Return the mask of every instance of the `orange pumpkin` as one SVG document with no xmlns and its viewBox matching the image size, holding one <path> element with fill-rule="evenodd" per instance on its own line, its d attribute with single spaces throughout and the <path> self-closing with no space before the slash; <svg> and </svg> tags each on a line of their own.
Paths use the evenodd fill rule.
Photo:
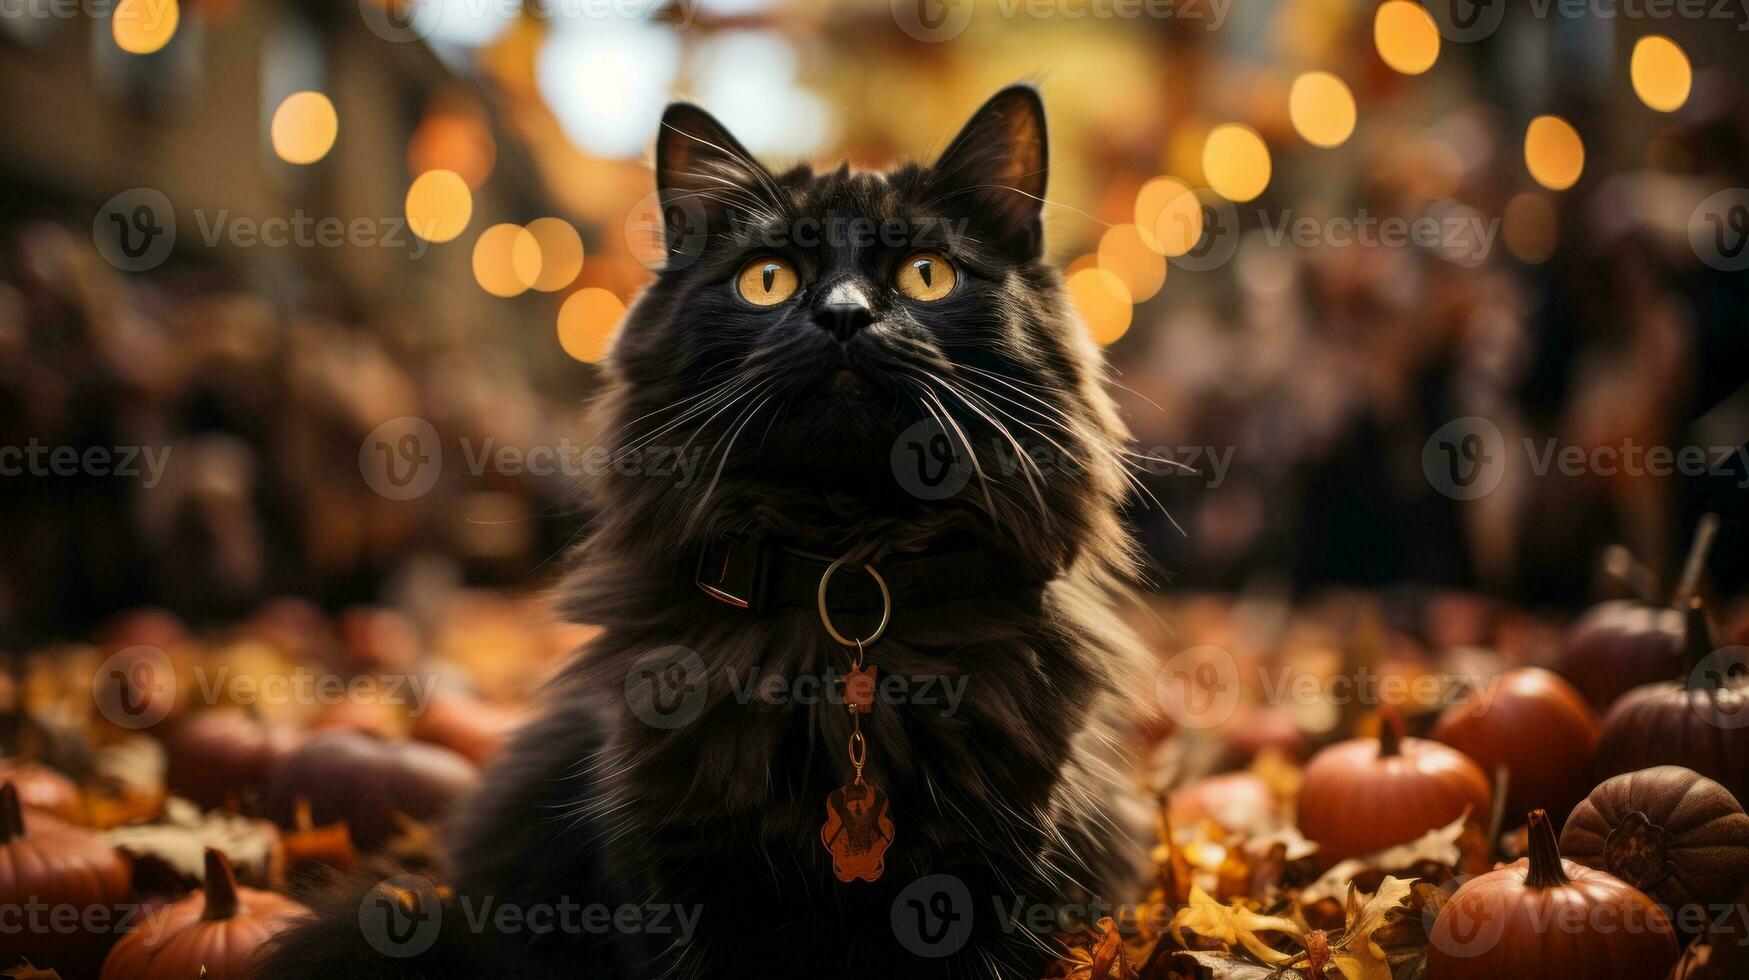
<svg viewBox="0 0 1749 980">
<path fill-rule="evenodd" d="M 440 693 L 433 696 L 423 710 L 412 717 L 410 734 L 416 739 L 445 747 L 461 754 L 477 765 L 485 765 L 527 719 L 522 713 L 464 694 Z"/>
<path fill-rule="evenodd" d="M 1544 808 L 1560 822 L 1592 787 L 1590 776 L 1601 732 L 1599 722 L 1579 692 L 1559 675 L 1536 667 L 1514 669 L 1500 676 L 1492 688 L 1470 702 L 1451 706 L 1441 717 L 1432 734 L 1435 739 L 1464 752 L 1488 773 L 1503 765 L 1509 769 L 1506 812 L 1514 815 Z"/>
<path fill-rule="evenodd" d="M 209 848 L 205 853 L 205 881 L 200 891 L 155 912 L 114 946 L 102 965 L 101 980 L 132 980 L 155 977 L 205 977 L 211 980 L 249 977 L 253 967 L 253 959 L 260 947 L 295 918 L 308 912 L 307 907 L 276 893 L 238 886 L 228 859 L 220 852 Z"/>
<path fill-rule="evenodd" d="M 70 779 L 53 769 L 42 765 L 15 759 L 0 759 L 0 780 L 13 784 L 17 789 L 21 806 L 42 811 L 69 822 L 76 822 L 82 818 L 83 807 L 78 788 Z"/>
<path fill-rule="evenodd" d="M 1322 749 L 1306 766 L 1298 804 L 1298 822 L 1303 835 L 1320 845 L 1319 862 L 1325 865 L 1409 842 L 1468 813 L 1476 821 L 1486 820 L 1491 811 L 1492 789 L 1483 769 L 1458 750 L 1438 742 L 1401 736 L 1401 718 L 1388 708 L 1382 718 L 1380 738 L 1354 738 Z"/>
<path fill-rule="evenodd" d="M 18 910 L 36 907 L 80 910 L 79 922 L 97 922 L 96 910 L 112 907 L 129 896 L 130 869 L 127 860 L 89 831 L 65 824 L 37 811 L 28 814 L 28 825 L 14 784 L 0 784 L 0 907 Z M 79 956 L 101 946 L 103 938 L 78 929 L 30 928 L 0 930 L 0 962 L 28 955 L 38 966 L 78 966 Z M 118 917 L 105 915 L 101 917 L 111 923 Z"/>
<path fill-rule="evenodd" d="M 1427 980 L 1504 980 L 1508 978 L 1584 978 L 1588 980 L 1641 980 L 1666 977 L 1679 955 L 1674 930 L 1664 912 L 1645 894 L 1609 874 L 1561 859 L 1549 815 L 1539 810 L 1529 814 L 1529 857 L 1465 882 L 1441 909 L 1429 933 Z"/>
</svg>

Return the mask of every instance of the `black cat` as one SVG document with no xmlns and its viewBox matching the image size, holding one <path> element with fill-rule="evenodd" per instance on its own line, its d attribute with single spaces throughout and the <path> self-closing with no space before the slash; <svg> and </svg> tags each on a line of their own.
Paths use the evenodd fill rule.
<svg viewBox="0 0 1749 980">
<path fill-rule="evenodd" d="M 1042 256 L 1041 211 L 1048 167 L 1043 107 L 1032 88 L 1010 87 L 985 104 L 932 166 L 907 165 L 888 173 L 767 171 L 703 110 L 681 103 L 664 114 L 655 159 L 670 261 L 627 315 L 610 359 L 599 418 L 616 461 L 589 479 L 595 517 L 558 601 L 568 616 L 604 629 L 551 689 L 544 717 L 516 737 L 458 821 L 451 845 L 453 894 L 412 876 L 320 896 L 317 915 L 276 944 L 263 976 L 915 977 L 1039 976 L 1051 958 L 1051 934 L 1101 900 L 1134 895 L 1138 834 L 1120 813 L 1128 785 L 1111 709 L 1141 653 L 1113 610 L 1135 561 L 1120 519 L 1127 435 L 1102 387 L 1102 360 Z M 877 673 L 867 714 L 839 681 L 858 651 L 831 639 L 816 603 L 829 561 L 842 556 L 824 605 L 845 640 L 867 635 L 889 609 L 891 624 L 862 654 Z M 881 825 L 863 786 L 884 793 Z M 830 816 L 828 795 L 856 787 Z"/>
</svg>

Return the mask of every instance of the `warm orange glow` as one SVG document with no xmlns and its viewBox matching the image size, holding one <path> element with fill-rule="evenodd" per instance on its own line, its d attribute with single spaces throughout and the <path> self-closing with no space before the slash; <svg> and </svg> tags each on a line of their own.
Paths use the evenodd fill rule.
<svg viewBox="0 0 1749 980">
<path fill-rule="evenodd" d="M 1544 115 L 1532 120 L 1527 129 L 1524 146 L 1525 161 L 1532 177 L 1541 185 L 1551 190 L 1564 190 L 1574 185 L 1582 174 L 1585 156 L 1582 140 L 1572 125 L 1558 116 Z"/>
<path fill-rule="evenodd" d="M 516 296 L 529 288 L 541 275 L 543 254 L 535 238 L 526 228 L 513 224 L 505 223 L 491 226 L 481 233 L 476 241 L 472 257 L 473 272 L 479 285 L 489 293 L 502 297 Z"/>
<path fill-rule="evenodd" d="M 111 16 L 111 28 L 114 41 L 123 51 L 138 55 L 150 54 L 163 48 L 175 36 L 180 20 L 180 10 L 177 0 L 119 0 Z"/>
<path fill-rule="evenodd" d="M 1524 192 L 1513 197 L 1504 209 L 1502 236 L 1509 251 L 1521 261 L 1533 264 L 1544 262 L 1553 254 L 1558 240 L 1558 228 L 1554 209 L 1548 198 L 1534 192 Z"/>
<path fill-rule="evenodd" d="M 1157 177 L 1145 183 L 1138 193 L 1134 212 L 1135 222 L 1143 241 L 1156 252 L 1168 257 L 1182 255 L 1195 245 L 1202 235 L 1202 214 L 1201 203 L 1192 190 L 1182 182 L 1169 177 Z"/>
<path fill-rule="evenodd" d="M 1240 123 L 1227 123 L 1215 127 L 1209 134 L 1204 146 L 1202 168 L 1212 188 L 1222 196 L 1237 202 L 1251 201 L 1262 193 L 1270 181 L 1272 169 L 1268 147 L 1255 129 Z"/>
<path fill-rule="evenodd" d="M 1635 92 L 1646 105 L 1661 112 L 1670 112 L 1679 108 L 1687 101 L 1692 85 L 1692 67 L 1682 48 L 1669 38 L 1659 35 L 1649 35 L 1636 41 L 1631 58 L 1630 75 Z"/>
<path fill-rule="evenodd" d="M 581 271 L 584 261 L 584 246 L 576 229 L 568 222 L 555 216 L 535 220 L 527 226 L 527 231 L 538 245 L 540 260 L 539 274 L 530 284 L 534 289 L 545 292 L 553 292 L 570 285 Z"/>
<path fill-rule="evenodd" d="M 476 113 L 460 110 L 439 110 L 428 113 L 413 133 L 408 145 L 408 161 L 411 172 L 417 174 L 436 169 L 454 170 L 473 190 L 481 187 L 494 169 L 496 158 L 495 142 L 488 128 Z"/>
<path fill-rule="evenodd" d="M 1346 84 L 1339 77 L 1327 72 L 1315 71 L 1300 75 L 1292 84 L 1289 97 L 1289 114 L 1294 128 L 1308 143 L 1325 148 L 1338 146 L 1347 140 L 1355 128 L 1357 113 L 1354 97 Z"/>
<path fill-rule="evenodd" d="M 408 190 L 405 206 L 410 229 L 425 240 L 437 243 L 448 242 L 462 233 L 471 218 L 472 210 L 471 193 L 461 177 L 449 170 L 432 170 L 418 176 Z"/>
<path fill-rule="evenodd" d="M 1418 75 L 1428 70 L 1436 62 L 1440 47 L 1440 37 L 1437 25 L 1427 10 L 1417 3 L 1406 0 L 1389 0 L 1376 10 L 1374 25 L 1374 40 L 1381 58 L 1389 67 L 1403 74 Z"/>
<path fill-rule="evenodd" d="M 1084 320 L 1094 340 L 1101 345 L 1107 345 L 1122 337 L 1129 328 L 1133 314 L 1130 295 L 1122 280 L 1116 274 L 1101 268 L 1090 268 L 1075 273 L 1067 280 L 1067 291 Z"/>
<path fill-rule="evenodd" d="M 566 353 L 575 359 L 587 363 L 597 363 L 605 357 L 626 308 L 618 297 L 604 289 L 589 286 L 569 296 L 560 309 L 557 328 L 560 342 Z"/>
<path fill-rule="evenodd" d="M 1166 277 L 1167 269 L 1164 257 L 1147 244 L 1137 225 L 1121 224 L 1112 227 L 1102 236 L 1097 253 L 1098 267 L 1114 274 L 1123 282 L 1133 302 L 1142 302 L 1159 291 Z"/>
<path fill-rule="evenodd" d="M 319 161 L 330 151 L 337 137 L 338 121 L 335 107 L 326 95 L 315 91 L 302 91 L 290 95 L 280 103 L 273 116 L 270 129 L 271 141 L 276 154 L 288 163 L 309 164 Z"/>
</svg>

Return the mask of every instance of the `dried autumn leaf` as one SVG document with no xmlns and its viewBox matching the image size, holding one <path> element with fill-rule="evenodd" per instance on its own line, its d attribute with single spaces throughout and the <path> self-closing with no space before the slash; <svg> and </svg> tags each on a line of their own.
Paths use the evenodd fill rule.
<svg viewBox="0 0 1749 980">
<path fill-rule="evenodd" d="M 42 969 L 31 964 L 27 959 L 7 969 L 0 975 L 11 980 L 61 980 L 61 975 L 53 969 Z"/>
<path fill-rule="evenodd" d="M 1368 871 L 1394 872 L 1410 869 L 1423 864 L 1432 864 L 1447 868 L 1455 868 L 1462 859 L 1464 851 L 1460 843 L 1466 833 L 1467 812 L 1443 827 L 1432 830 L 1414 841 L 1338 863 L 1299 893 L 1301 904 L 1310 904 L 1325 898 L 1344 898 L 1353 880 Z"/>
<path fill-rule="evenodd" d="M 231 862 L 241 880 L 251 884 L 266 884 L 277 874 L 280 856 L 278 831 L 270 823 L 220 811 L 202 812 L 196 804 L 175 796 L 167 800 L 161 822 L 123 826 L 104 832 L 103 841 L 136 859 L 136 873 L 141 863 L 156 863 L 170 870 L 187 888 L 203 880 L 206 849 L 221 851 Z"/>
<path fill-rule="evenodd" d="M 1200 888 L 1193 887 L 1189 897 L 1189 905 L 1175 916 L 1169 925 L 1169 931 L 1176 935 L 1180 929 L 1185 929 L 1196 935 L 1232 947 L 1238 944 L 1267 964 L 1278 965 L 1288 962 L 1293 956 L 1274 949 L 1259 937 L 1259 932 L 1279 932 L 1299 939 L 1302 935 L 1300 928 L 1290 920 L 1275 916 L 1265 916 L 1249 910 L 1239 901 L 1228 907 L 1219 903 Z"/>
<path fill-rule="evenodd" d="M 1339 939 L 1326 943 L 1322 931 L 1311 934 L 1308 943 L 1308 955 L 1303 959 L 1309 976 L 1322 980 L 1328 970 L 1335 970 L 1348 980 L 1392 980 L 1391 966 L 1385 950 L 1375 941 L 1375 935 L 1386 925 L 1390 912 L 1401 907 L 1411 894 L 1411 881 L 1388 876 L 1375 894 L 1364 898 L 1357 888 L 1350 887 L 1346 897 L 1346 925 Z"/>
</svg>

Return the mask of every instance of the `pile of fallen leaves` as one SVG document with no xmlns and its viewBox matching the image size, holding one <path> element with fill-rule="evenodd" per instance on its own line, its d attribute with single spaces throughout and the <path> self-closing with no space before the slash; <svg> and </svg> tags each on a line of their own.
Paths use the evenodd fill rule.
<svg viewBox="0 0 1749 980">
<path fill-rule="evenodd" d="M 1078 933 L 1058 937 L 1067 951 L 1047 977 L 1071 980 L 1264 980 L 1270 978 L 1373 980 L 1413 980 L 1424 977 L 1428 927 L 1466 870 L 1489 866 L 1489 848 L 1474 824 L 1463 817 L 1405 844 L 1319 870 L 1315 847 L 1283 820 L 1247 833 L 1227 830 L 1211 819 L 1173 826 L 1167 800 L 1160 800 L 1159 843 L 1153 851 L 1156 884 L 1139 904 Z M 1254 768 L 1279 774 L 1286 763 L 1273 753 L 1265 753 Z"/>
</svg>

